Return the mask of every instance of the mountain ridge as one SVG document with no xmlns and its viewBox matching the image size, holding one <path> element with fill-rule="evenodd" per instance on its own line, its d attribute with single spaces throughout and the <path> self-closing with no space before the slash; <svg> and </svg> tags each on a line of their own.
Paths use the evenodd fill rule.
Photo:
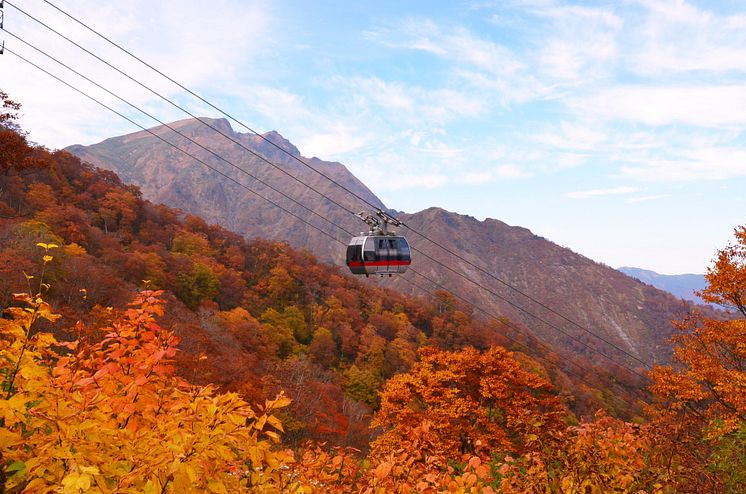
<svg viewBox="0 0 746 494">
<path fill-rule="evenodd" d="M 642 282 L 668 292 L 680 298 L 696 304 L 704 305 L 707 303 L 694 293 L 704 289 L 706 282 L 704 275 L 690 273 L 671 275 L 660 274 L 652 270 L 624 266 L 617 269 L 620 271 Z"/>
<path fill-rule="evenodd" d="M 603 349 L 616 360 L 640 367 L 669 359 L 670 321 L 685 316 L 690 306 L 670 294 L 646 286 L 613 269 L 557 245 L 523 227 L 511 226 L 497 219 L 480 220 L 434 207 L 418 212 L 398 215 L 405 223 L 470 262 L 461 260 L 403 228 L 414 248 L 413 277 L 418 270 L 433 280 L 428 286 L 448 288 L 495 315 L 504 315 L 563 350 L 588 355 Z M 379 208 L 387 207 L 342 164 L 299 156 L 290 157 L 257 136 L 230 131 L 233 139 L 258 153 L 297 178 L 297 182 L 195 120 L 179 120 L 178 126 L 194 134 L 194 139 L 304 204 L 313 204 L 315 216 L 258 183 L 250 185 L 335 238 L 338 243 L 299 220 L 291 218 L 229 182 L 194 167 L 194 162 L 144 132 L 114 137 L 90 146 L 71 146 L 66 149 L 92 164 L 118 172 L 125 180 L 141 187 L 145 197 L 201 216 L 249 238 L 263 237 L 286 241 L 294 247 L 306 248 L 325 261 L 341 265 L 347 239 L 361 230 L 362 223 L 350 213 L 360 202 L 302 165 L 296 158 L 318 169 Z M 153 129 L 155 133 L 170 133 L 170 140 L 241 181 L 246 178 L 184 138 L 163 127 Z M 407 292 L 415 290 L 404 279 L 372 281 Z M 265 134 L 295 153 L 296 148 L 275 131 Z M 226 120 L 208 119 L 219 126 L 230 125 Z M 308 189 L 305 184 L 320 190 L 329 200 Z M 443 267 L 458 268 L 462 277 Z M 348 207 L 348 211 L 342 210 L 329 199 Z M 341 227 L 333 227 L 320 216 Z"/>
</svg>

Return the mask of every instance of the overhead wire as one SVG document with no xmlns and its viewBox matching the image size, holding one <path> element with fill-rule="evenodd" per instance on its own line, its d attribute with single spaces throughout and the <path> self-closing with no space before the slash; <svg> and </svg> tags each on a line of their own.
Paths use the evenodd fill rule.
<svg viewBox="0 0 746 494">
<path fill-rule="evenodd" d="M 148 117 L 207 152 L 216 158 L 224 162 L 239 172 L 244 174 L 284 197 L 294 202 L 307 211 L 324 221 L 340 229 L 340 227 L 332 222 L 326 217 L 320 214 L 291 197 L 280 190 L 231 161 L 200 143 L 169 124 L 162 121 L 147 111 L 137 106 L 83 74 L 46 52 L 33 45 L 12 32 L 4 29 L 5 32 L 34 50 L 104 91 L 115 98 Z M 350 235 L 349 231 L 342 229 L 345 234 Z"/>
<path fill-rule="evenodd" d="M 439 263 L 456 274 L 463 277 L 483 289 L 487 291 L 494 296 L 501 299 L 502 300 L 514 307 L 522 311 L 528 315 L 533 317 L 542 322 L 548 326 L 553 328 L 559 331 L 570 338 L 576 341 L 593 352 L 598 353 L 606 358 L 611 362 L 632 372 L 641 376 L 642 377 L 640 374 L 626 366 L 615 361 L 609 356 L 597 349 L 579 340 L 566 332 L 560 328 L 559 328 L 555 326 L 549 322 L 534 314 L 521 306 L 518 305 L 510 301 L 498 294 L 492 290 L 465 276 L 464 274 L 457 271 L 444 264 Z M 85 51 L 102 62 L 103 63 L 126 76 L 139 84 L 163 99 L 170 102 L 170 103 L 175 105 L 176 104 L 172 102 L 166 98 L 165 98 L 156 92 L 144 85 L 127 74 L 118 69 L 99 57 L 94 54 L 63 35 L 62 35 L 58 32 L 47 25 L 41 21 L 32 16 L 31 16 L 14 5 L 11 4 L 12 6 L 33 19 L 37 22 L 41 24 L 51 30 L 76 46 L 81 49 Z M 305 166 L 307 166 L 321 175 L 327 178 L 329 178 L 325 175 L 296 157 L 293 155 L 289 153 L 283 148 L 279 147 L 275 144 L 270 141 L 267 142 L 269 142 L 273 145 L 292 158 L 298 161 Z M 422 234 L 413 229 L 409 228 L 410 230 L 438 246 L 447 250 L 442 246 L 436 242 L 435 242 Z M 207 149 L 200 145 L 200 147 L 217 156 L 224 161 L 228 162 L 228 160 L 226 160 L 219 156 L 211 150 Z M 419 251 L 418 251 L 426 257 L 437 263 L 438 261 L 427 254 L 423 252 Z M 258 157 L 259 157 L 264 161 L 273 166 L 276 168 L 278 167 L 272 163 L 268 160 L 260 155 Z M 319 215 L 308 208 L 304 205 L 296 201 L 295 201 L 305 209 L 310 211 L 317 215 Z M 352 211 L 337 203 L 334 203 L 338 206 L 344 209 L 349 212 L 353 212 Z M 298 219 L 302 221 L 304 220 L 300 217 L 286 210 L 284 211 L 288 212 Z M 359 197 L 358 197 L 361 201 L 365 202 L 370 205 L 374 207 L 378 207 L 376 206 L 371 204 L 364 199 Z M 257 156 L 257 153 L 250 149 L 246 148 L 246 150 L 250 152 L 254 155 Z M 355 194 L 354 193 L 350 191 L 343 186 L 339 184 L 336 184 L 341 187 L 345 190 L 353 194 Z M 326 197 L 328 200 L 329 198 L 324 195 L 324 194 L 314 189 L 312 189 L 320 195 Z M 180 106 L 176 105 L 178 108 L 187 113 L 191 115 L 192 114 L 182 108 Z M 466 262 L 470 262 L 457 255 L 454 256 L 458 258 L 459 258 L 465 261 Z M 160 122 L 160 120 L 156 119 L 153 116 L 146 113 L 149 116 L 155 120 Z M 321 231 L 318 227 L 312 225 L 316 230 Z M 252 130 L 252 132 L 253 132 L 258 135 L 264 139 L 264 137 L 257 133 Z M 204 162 L 192 156 L 195 159 L 205 164 Z M 127 118 L 117 112 L 114 112 L 125 118 Z M 288 196 L 283 193 L 280 192 L 283 196 L 288 197 Z M 304 186 L 308 186 L 306 183 L 302 182 Z M 132 56 L 135 56 L 128 52 L 126 52 Z M 277 191 L 278 193 L 277 189 L 273 188 L 271 189 Z M 77 74 L 83 77 L 85 77 L 78 73 Z M 221 175 L 225 176 L 225 174 L 221 173 Z M 196 118 L 201 121 L 198 117 L 194 117 Z M 342 228 L 337 225 L 335 225 L 339 228 Z M 51 4 L 49 5 L 53 5 L 49 2 L 45 2 Z M 69 67 L 65 66 L 69 69 L 72 70 Z M 345 232 L 347 230 L 341 229 Z M 339 243 L 339 240 L 335 238 L 335 241 L 336 239 Z M 11 33 L 13 36 L 18 37 L 16 36 Z M 212 128 L 212 126 L 208 125 L 208 126 Z M 297 180 L 299 180 L 297 178 L 293 177 Z M 332 180 L 332 182 L 336 183 L 336 182 Z M 81 22 L 76 20 L 76 21 L 80 23 Z M 104 37 L 104 38 L 108 40 L 109 39 Z M 66 15 L 70 17 L 67 13 Z M 128 120 L 132 122 L 129 118 Z M 90 79 L 86 79 L 89 80 L 90 82 Z M 139 124 L 135 124 L 138 125 L 139 127 Z M 99 36 L 101 36 L 100 33 Z M 267 185 L 266 182 L 265 185 Z M 474 266 L 473 263 L 472 266 Z M 153 69 L 156 70 L 158 69 Z M 114 93 L 109 93 L 112 94 Z M 146 130 L 148 129 L 143 129 Z M 170 129 L 173 130 L 175 129 Z"/>
<path fill-rule="evenodd" d="M 472 303 L 463 297 L 449 290 L 440 283 L 410 267 L 408 270 L 456 298 L 501 325 L 516 332 L 523 334 L 530 340 L 541 348 L 544 352 L 556 352 L 538 337 L 521 328 L 511 321 L 502 318 L 477 304 Z M 528 355 L 534 353 L 530 347 L 525 343 L 503 332 L 503 336 L 526 350 Z M 649 405 L 649 393 L 643 393 L 642 389 L 632 388 L 633 393 L 637 395 L 640 400 L 643 404 Z M 424 291 L 434 296 L 436 295 L 432 290 L 428 290 L 402 275 L 401 279 Z M 566 369 L 570 375 L 573 375 L 583 383 L 592 388 L 595 386 L 586 379 L 583 375 L 572 372 Z M 571 357 L 564 362 L 571 364 L 582 372 L 588 369 L 584 368 Z M 620 364 L 614 364 L 630 372 L 634 373 L 634 371 Z M 621 397 L 620 399 L 630 405 L 633 404 L 627 400 Z M 533 357 L 539 360 L 546 360 L 539 357 Z M 648 377 L 636 374 L 644 379 Z M 553 365 L 558 365 L 548 362 Z"/>
<path fill-rule="evenodd" d="M 200 163 L 209 169 L 251 193 L 269 202 L 284 212 L 303 222 L 307 225 L 334 240 L 340 242 L 337 238 L 332 236 L 317 226 L 258 192 L 253 190 L 245 184 L 239 181 L 186 150 L 180 148 L 175 144 L 165 139 L 150 129 L 148 129 L 119 111 L 71 84 L 21 55 L 10 48 L 6 47 L 6 52 L 14 55 L 25 62 L 53 78 L 62 84 L 75 91 L 136 126 L 166 144 L 181 152 L 190 158 Z"/>
<path fill-rule="evenodd" d="M 317 189 L 312 185 L 305 182 L 233 137 L 177 103 L 156 91 L 147 85 L 115 66 L 41 20 L 10 2 L 6 3 L 24 15 L 97 60 L 160 99 L 198 121 L 202 124 L 266 163 L 288 177 L 354 216 L 357 212 L 345 206 Z M 305 166 L 311 166 L 293 154 L 264 136 L 252 130 L 251 132 L 264 141 L 270 144 L 294 160 Z M 64 13 L 62 10 L 50 3 L 54 7 Z M 207 102 L 194 93 L 190 93 Z M 68 13 L 64 14 L 73 19 Z M 344 186 L 338 185 L 345 190 Z M 130 56 L 134 55 L 128 52 Z"/>
<path fill-rule="evenodd" d="M 253 190 L 248 186 L 210 165 L 200 158 L 174 144 L 120 112 L 65 80 L 24 57 L 10 48 L 5 48 L 8 52 L 66 86 L 122 118 L 161 141 L 220 175 L 273 205 L 285 213 L 291 215 L 332 240 L 342 245 L 347 245 L 337 238 L 265 196 Z M 552 350 L 536 336 L 512 323 L 503 319 L 456 294 L 451 295 L 491 318 L 500 324 L 522 334 L 548 352 Z M 503 332 L 503 336 L 515 344 L 524 348 L 528 354 L 534 353 L 525 343 Z M 595 384 L 588 382 L 584 375 L 573 372 L 569 369 L 565 369 L 566 373 L 574 376 L 584 384 L 592 388 Z M 410 271 L 442 289 L 446 289 L 441 284 L 410 267 Z M 407 282 L 424 292 L 434 296 L 434 292 L 408 279 L 402 278 Z M 341 226 L 330 221 L 330 223 L 348 235 L 353 235 Z M 568 362 L 581 370 L 586 370 L 571 358 Z M 622 397 L 618 397 L 634 408 L 638 405 Z M 645 403 L 646 399 L 635 389 L 641 401 Z M 125 101 L 129 105 L 141 111 L 137 106 Z M 38 51 L 42 51 L 32 45 L 25 43 Z M 287 198 L 300 205 L 294 198 Z M 537 359 L 542 360 L 541 357 L 536 356 Z"/>
<path fill-rule="evenodd" d="M 334 179 L 288 151 L 225 111 L 128 50 L 48 0 L 43 1 L 65 16 L 142 64 L 229 119 L 257 136 L 290 158 L 303 165 L 368 206 L 377 209 L 380 205 L 373 204 L 368 200 L 343 185 Z M 601 335 L 589 329 L 527 293 L 507 282 L 485 268 L 470 261 L 449 247 L 434 241 L 426 235 L 408 225 L 404 224 L 407 229 L 419 237 L 431 243 L 445 252 L 452 257 L 460 260 L 510 290 L 527 299 L 541 308 L 595 338 L 629 358 L 643 365 L 647 369 L 651 368 L 649 363 Z M 310 187 L 316 193 L 351 213 L 356 212 L 338 203 L 314 188 Z M 474 280 L 460 272 L 451 270 L 468 281 L 476 284 Z M 109 64 L 81 47 L 84 50 L 104 63 Z M 186 113 L 201 121 L 200 118 L 182 109 Z M 217 132 L 224 134 L 207 123 L 203 122 Z M 46 25 L 30 15 L 25 14 L 43 25 Z M 6 2 L 10 5 L 19 10 L 12 2 Z M 608 355 L 603 356 L 613 361 Z M 74 41 L 67 40 L 78 46 Z M 549 326 L 558 329 L 553 324 Z"/>
<path fill-rule="evenodd" d="M 225 117 L 262 139 L 267 143 L 283 153 L 287 154 L 293 159 L 312 170 L 335 185 L 370 207 L 377 208 L 380 206 L 373 204 L 353 191 L 350 190 L 342 184 L 292 154 L 243 122 L 212 103 L 198 94 L 155 67 L 133 53 L 57 6 L 48 0 L 43 1 L 59 12 L 89 31 L 128 55 L 189 94 L 218 112 Z"/>
</svg>

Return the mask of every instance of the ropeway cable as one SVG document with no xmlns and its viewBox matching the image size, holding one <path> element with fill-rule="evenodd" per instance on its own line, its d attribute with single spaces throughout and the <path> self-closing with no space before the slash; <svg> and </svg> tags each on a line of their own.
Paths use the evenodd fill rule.
<svg viewBox="0 0 746 494">
<path fill-rule="evenodd" d="M 288 177 L 313 191 L 320 196 L 353 215 L 358 213 L 347 207 L 295 176 L 265 157 L 203 119 L 172 100 L 164 96 L 148 86 L 63 34 L 53 28 L 44 22 L 8 1 L 8 4 L 26 16 L 76 47 L 165 102 L 193 118 L 243 149 L 276 169 Z M 252 130 L 253 134 L 280 150 L 292 159 L 306 166 L 311 167 L 307 163 L 257 132 Z M 340 185 L 344 190 L 351 192 Z M 367 200 L 365 204 L 371 204 Z M 65 13 L 68 17 L 72 17 Z"/>
<path fill-rule="evenodd" d="M 238 142 L 204 121 L 135 79 L 78 44 L 66 37 L 43 22 L 8 2 L 13 7 L 82 50 L 159 97 L 180 109 L 227 138 L 238 144 L 246 150 L 325 198 L 346 211 L 354 214 L 352 210 L 348 209 L 319 191 L 286 172 L 269 160 Z M 579 343 L 586 348 L 603 356 L 611 362 L 620 365 L 608 355 L 571 335 L 560 328 L 495 292 L 447 265 L 439 262 L 431 256 L 415 248 L 414 251 L 418 252 L 434 262 L 442 265 L 454 273 L 509 304 Z M 557 312 L 514 287 L 508 284 L 481 268 L 475 265 L 458 254 L 421 233 L 407 226 L 413 232 L 444 250 L 453 256 L 476 268 L 521 294 L 548 310 L 557 314 Z M 267 141 L 291 158 L 306 166 L 344 189 L 372 207 L 376 207 L 316 169 L 294 155 L 270 141 Z M 566 318 L 565 318 L 590 334 L 643 364 L 647 365 L 643 361 L 600 336 Z M 111 43 L 107 38 L 90 28 L 88 28 Z M 119 48 L 134 57 L 134 55 L 115 44 Z M 267 139 L 252 130 L 257 135 L 265 140 Z M 70 14 L 65 13 L 68 17 L 73 18 Z M 636 371 L 630 371 L 639 375 Z M 75 18 L 78 23 L 83 24 Z M 49 1 L 47 3 L 53 6 Z M 155 70 L 152 66 L 147 65 Z"/>
<path fill-rule="evenodd" d="M 169 124 L 162 121 L 150 113 L 137 106 L 83 74 L 44 51 L 26 41 L 12 32 L 6 29 L 5 32 L 36 51 L 102 90 L 143 114 L 212 155 L 238 171 L 246 175 L 284 197 L 296 203 L 310 213 L 320 218 L 324 221 L 338 228 L 339 227 L 324 216 L 309 208 L 255 175 L 198 142 Z M 350 235 L 346 230 L 342 230 L 347 234 Z"/>
<path fill-rule="evenodd" d="M 44 0 L 45 3 L 91 32 L 109 43 L 171 82 L 191 95 L 257 136 L 286 155 L 308 168 L 368 206 L 376 209 L 380 208 L 316 168 L 305 162 L 231 115 L 150 64 L 49 1 Z M 458 259 L 509 289 L 521 295 L 545 310 L 559 317 L 565 321 L 643 365 L 647 369 L 651 368 L 649 363 L 591 330 L 495 275 L 485 268 L 475 264 L 451 249 L 431 239 L 426 235 L 405 224 L 406 228 L 421 238 L 440 248 L 451 256 Z M 309 186 L 314 191 L 336 205 L 354 214 L 352 210 L 346 208 L 326 195 Z M 40 21 L 26 13 L 8 1 L 7 3 L 48 28 L 54 30 Z M 474 282 L 462 272 L 455 273 L 467 280 Z M 105 63 L 104 61 L 68 39 L 69 41 Z M 201 122 L 214 130 L 224 135 L 221 131 L 206 123 Z M 197 117 L 186 111 L 185 112 L 202 121 Z M 553 324 L 549 326 L 557 329 Z"/>
<path fill-rule="evenodd" d="M 95 98 L 12 50 L 6 47 L 7 51 L 66 86 L 91 100 L 146 132 L 186 155 L 227 179 L 274 205 L 284 212 L 293 216 L 333 240 L 343 245 L 344 243 L 323 230 L 268 198 L 252 190 L 246 185 L 218 170 L 199 158 L 168 141 L 116 110 Z M 472 306 L 477 307 L 480 311 L 489 315 L 499 323 L 507 324 L 499 318 L 458 296 L 451 294 Z M 530 350 L 525 344 L 504 333 L 505 337 L 527 349 L 530 354 Z M 522 332 L 527 336 L 549 350 L 537 337 L 527 332 Z M 570 373 L 592 388 L 596 386 L 585 380 L 582 375 Z M 414 273 L 436 284 L 436 282 L 412 269 Z M 621 399 L 633 407 L 637 405 L 625 399 Z M 346 232 L 342 226 L 334 224 L 349 235 L 353 234 Z M 435 295 L 432 291 L 418 287 L 429 293 Z M 518 327 L 513 324 L 512 329 L 520 331 Z M 628 368 L 622 366 L 630 372 L 635 372 Z M 411 280 L 405 280 L 416 286 Z M 572 360 L 572 364 L 581 367 Z M 537 357 L 538 360 L 544 360 Z"/>
</svg>

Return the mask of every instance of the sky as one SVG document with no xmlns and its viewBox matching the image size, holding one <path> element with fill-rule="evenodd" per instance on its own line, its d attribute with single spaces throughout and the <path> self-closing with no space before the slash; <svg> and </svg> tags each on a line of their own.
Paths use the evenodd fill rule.
<svg viewBox="0 0 746 494">
<path fill-rule="evenodd" d="M 276 130 L 296 145 L 304 156 L 342 162 L 391 208 L 412 213 L 433 206 L 483 219 L 491 217 L 526 229 L 610 267 L 633 266 L 667 274 L 704 273 L 718 250 L 732 241 L 734 228 L 746 224 L 746 3 L 739 1 L 622 0 L 601 2 L 521 1 L 315 1 L 192 0 L 72 1 L 12 0 L 4 6 L 5 54 L 0 57 L 0 88 L 23 105 L 21 123 L 31 140 L 51 148 L 93 143 L 139 129 L 17 58 L 25 56 L 149 128 L 157 123 L 61 68 L 17 38 L 47 52 L 166 122 L 187 116 L 62 39 L 18 10 L 24 11 L 198 115 L 218 117 L 214 111 L 55 10 L 52 4 L 99 31 L 259 132 Z"/>
</svg>

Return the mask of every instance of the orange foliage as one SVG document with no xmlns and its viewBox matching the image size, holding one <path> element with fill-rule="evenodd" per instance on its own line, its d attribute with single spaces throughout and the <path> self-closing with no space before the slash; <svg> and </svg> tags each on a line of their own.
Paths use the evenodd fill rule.
<svg viewBox="0 0 746 494">
<path fill-rule="evenodd" d="M 426 419 L 432 422 L 432 454 L 456 456 L 460 453 L 483 453 L 491 450 L 521 453 L 540 449 L 553 440 L 554 436 L 562 430 L 567 412 L 553 393 L 548 381 L 523 369 L 506 349 L 495 347 L 483 353 L 469 347 L 455 354 L 433 349 L 420 349 L 420 360 L 409 373 L 397 375 L 387 382 L 381 395 L 381 405 L 372 425 L 382 427 L 384 432 L 373 444 L 373 451 L 378 457 L 394 449 L 418 426 Z"/>
<path fill-rule="evenodd" d="M 746 336 L 746 266 L 746 226 L 736 229 L 736 243 L 719 251 L 714 265 L 707 273 L 708 286 L 701 294 L 705 300 L 725 305 L 737 311 L 738 318 L 728 320 L 708 319 L 696 314 L 676 324 L 680 332 L 675 337 L 674 365 L 659 367 L 650 372 L 654 383 L 651 387 L 657 399 L 651 410 L 655 426 L 659 429 L 664 461 L 675 469 L 680 491 L 695 492 L 722 490 L 740 491 L 746 488 L 746 465 L 743 461 L 743 452 L 746 447 L 744 436 L 746 429 Z"/>
</svg>

